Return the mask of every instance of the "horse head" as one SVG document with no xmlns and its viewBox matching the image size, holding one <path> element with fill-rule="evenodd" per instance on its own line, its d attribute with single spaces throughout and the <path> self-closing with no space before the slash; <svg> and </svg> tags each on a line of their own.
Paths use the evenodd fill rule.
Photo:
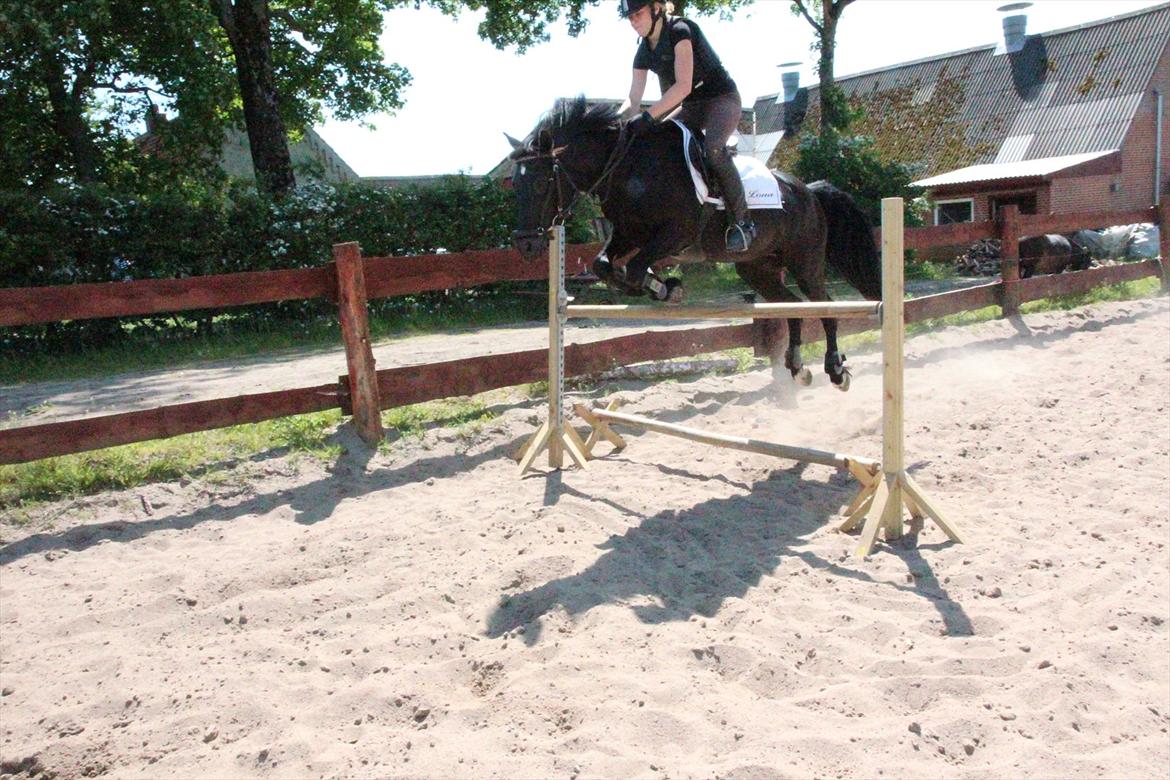
<svg viewBox="0 0 1170 780">
<path fill-rule="evenodd" d="M 590 192 L 596 178 L 595 168 L 604 163 L 606 146 L 605 135 L 608 131 L 616 132 L 616 112 L 612 107 L 588 108 L 583 96 L 568 100 L 558 100 L 552 111 L 542 119 L 523 142 L 507 137 L 513 148 L 511 158 L 514 162 L 512 183 L 516 198 L 517 216 L 516 229 L 513 233 L 513 245 L 528 260 L 539 258 L 547 249 L 547 231 L 550 226 L 567 218 L 577 198 Z"/>
<path fill-rule="evenodd" d="M 516 200 L 516 228 L 512 234 L 513 245 L 526 260 L 536 260 L 547 251 L 548 229 L 567 204 L 562 202 L 565 193 L 573 193 L 571 185 L 559 180 L 565 176 L 557 163 L 557 157 L 564 148 L 555 146 L 551 133 L 537 129 L 523 143 L 509 137 L 514 149 L 510 157 L 514 162 L 512 185 Z"/>
</svg>

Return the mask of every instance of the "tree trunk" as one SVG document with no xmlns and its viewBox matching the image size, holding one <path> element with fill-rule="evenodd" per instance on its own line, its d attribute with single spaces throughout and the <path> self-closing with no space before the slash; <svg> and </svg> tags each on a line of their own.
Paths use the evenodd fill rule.
<svg viewBox="0 0 1170 780">
<path fill-rule="evenodd" d="M 835 37 L 838 18 L 833 4 L 827 0 L 823 14 L 820 48 L 820 56 L 818 62 L 820 113 L 820 132 L 822 136 L 839 124 L 837 115 L 839 111 L 835 97 L 836 87 L 834 73 Z"/>
<path fill-rule="evenodd" d="M 79 101 L 73 98 L 67 88 L 64 67 L 59 58 L 51 52 L 42 52 L 42 79 L 48 93 L 52 111 L 53 125 L 58 135 L 65 143 L 73 162 L 75 177 L 79 183 L 92 183 L 98 179 L 98 158 L 97 151 L 83 115 L 83 107 Z"/>
<path fill-rule="evenodd" d="M 279 100 L 275 84 L 271 53 L 270 22 L 266 0 L 211 0 L 211 5 L 228 37 L 234 54 L 252 160 L 258 186 L 262 191 L 274 195 L 286 194 L 296 186 L 289 150 L 286 130 L 279 112 Z"/>
</svg>

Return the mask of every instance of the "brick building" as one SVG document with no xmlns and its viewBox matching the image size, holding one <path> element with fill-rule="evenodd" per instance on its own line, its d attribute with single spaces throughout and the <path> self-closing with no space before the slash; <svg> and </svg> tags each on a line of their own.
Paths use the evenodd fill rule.
<svg viewBox="0 0 1170 780">
<path fill-rule="evenodd" d="M 1166 140 L 1170 83 L 1170 3 L 1072 28 L 1027 35 L 1024 3 L 1005 7 L 1004 39 L 997 43 L 837 79 L 852 105 L 864 113 L 851 131 L 873 136 L 880 155 L 919 167 L 922 173 L 916 184 L 926 188 L 935 204 L 935 223 L 992 219 L 999 207 L 1014 203 L 1026 214 L 1141 208 L 1154 204 L 1170 190 L 1170 144 Z M 741 139 L 740 151 L 766 159 L 773 168 L 791 169 L 796 153 L 796 137 L 802 128 L 815 127 L 819 119 L 818 88 L 799 88 L 788 79 L 783 92 L 754 101 L 755 130 Z"/>
</svg>

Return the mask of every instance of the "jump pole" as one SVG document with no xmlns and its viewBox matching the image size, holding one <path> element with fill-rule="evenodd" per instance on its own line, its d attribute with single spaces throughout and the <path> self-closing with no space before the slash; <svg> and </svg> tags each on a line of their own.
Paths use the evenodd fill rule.
<svg viewBox="0 0 1170 780">
<path fill-rule="evenodd" d="M 916 531 L 926 516 L 931 517 L 953 542 L 963 542 L 956 528 L 904 469 L 903 385 L 904 297 L 903 266 L 903 200 L 897 197 L 882 200 L 882 303 L 846 302 L 771 303 L 697 307 L 611 306 L 570 306 L 564 284 L 564 227 L 555 225 L 550 231 L 549 308 L 550 336 L 549 375 L 550 417 L 515 456 L 520 462 L 520 473 L 525 474 L 541 451 L 548 448 L 550 468 L 559 469 L 563 464 L 563 450 L 583 469 L 596 443 L 603 437 L 620 450 L 626 443 L 610 426 L 611 422 L 717 446 L 847 469 L 863 485 L 859 494 L 843 513 L 848 516 L 839 529 L 849 531 L 863 526 L 856 555 L 868 556 L 881 532 L 888 541 L 903 535 L 902 506 L 909 510 Z M 563 415 L 563 328 L 568 317 L 675 320 L 705 318 L 859 318 L 881 316 L 883 359 L 883 462 L 825 451 L 715 434 L 618 412 L 616 402 L 604 410 L 575 405 L 574 409 L 593 429 L 588 441 L 582 441 Z"/>
</svg>

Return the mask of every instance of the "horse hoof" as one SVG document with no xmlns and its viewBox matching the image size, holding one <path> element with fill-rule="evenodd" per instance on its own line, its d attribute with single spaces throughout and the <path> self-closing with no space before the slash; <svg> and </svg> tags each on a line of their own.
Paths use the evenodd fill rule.
<svg viewBox="0 0 1170 780">
<path fill-rule="evenodd" d="M 799 384 L 806 387 L 811 385 L 812 381 L 812 375 L 810 370 L 806 367 L 802 366 L 801 368 L 793 372 L 793 379 Z"/>
<path fill-rule="evenodd" d="M 851 374 L 847 369 L 842 375 L 839 382 L 835 383 L 835 386 L 840 390 L 844 392 L 849 390 L 851 383 Z"/>
<path fill-rule="evenodd" d="M 681 280 L 672 277 L 665 280 L 667 290 L 665 302 L 669 305 L 681 305 L 685 300 L 686 295 Z"/>
<path fill-rule="evenodd" d="M 613 279 L 613 267 L 611 261 L 603 257 L 597 257 L 592 263 L 592 272 L 602 281 Z"/>
</svg>

